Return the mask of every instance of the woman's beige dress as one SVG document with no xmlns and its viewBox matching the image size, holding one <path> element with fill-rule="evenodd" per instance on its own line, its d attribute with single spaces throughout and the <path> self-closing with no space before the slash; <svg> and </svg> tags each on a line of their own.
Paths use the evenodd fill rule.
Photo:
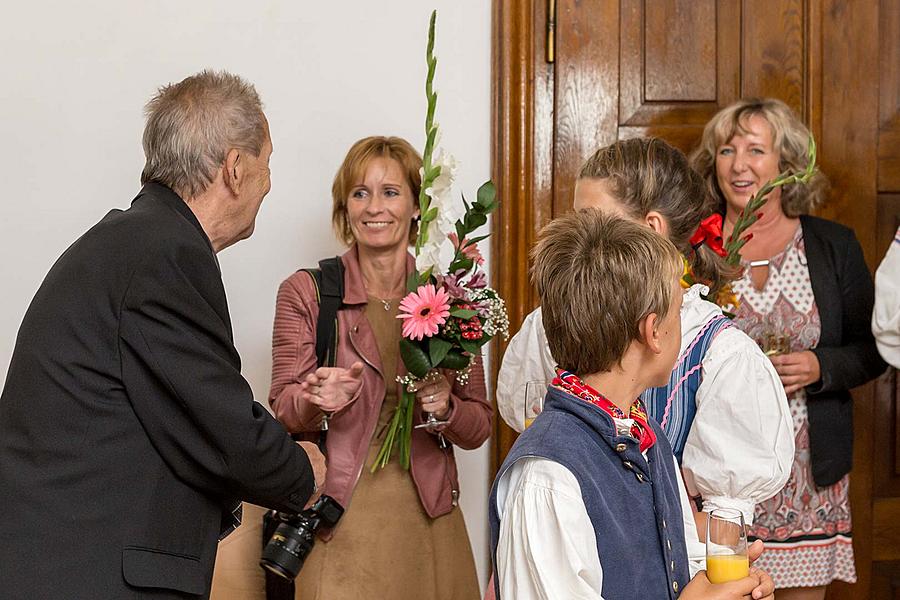
<svg viewBox="0 0 900 600">
<path fill-rule="evenodd" d="M 388 385 L 376 432 L 371 441 L 369 455 L 347 510 L 329 542 L 317 541 L 297 580 L 297 598 L 304 600 L 369 600 L 387 598 L 401 600 L 475 600 L 480 598 L 474 561 L 462 514 L 458 507 L 445 516 L 433 520 L 425 513 L 410 475 L 393 460 L 387 467 L 372 474 L 369 469 L 380 446 L 385 428 L 397 405 L 397 385 Z M 260 532 L 256 507 L 246 506 L 244 522 L 254 521 L 253 532 L 248 534 L 241 528 L 221 543 L 211 600 L 264 599 L 263 576 L 257 565 L 260 552 Z M 396 317 L 399 300 L 392 300 L 388 311 L 379 299 L 371 298 L 365 311 L 377 339 L 386 382 L 394 381 L 397 369 L 401 321 Z M 225 553 L 244 556 L 233 560 L 222 555 L 231 544 L 242 546 L 242 551 Z"/>
</svg>

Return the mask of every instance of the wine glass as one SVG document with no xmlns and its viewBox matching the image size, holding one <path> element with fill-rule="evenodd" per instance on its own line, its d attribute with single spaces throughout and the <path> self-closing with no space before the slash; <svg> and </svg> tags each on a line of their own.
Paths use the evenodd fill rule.
<svg viewBox="0 0 900 600">
<path fill-rule="evenodd" d="M 790 353 L 791 350 L 790 345 L 790 333 L 785 327 L 781 320 L 770 318 L 766 320 L 766 325 L 760 345 L 762 350 L 767 357 Z"/>
<path fill-rule="evenodd" d="M 711 583 L 724 583 L 744 578 L 749 575 L 749 563 L 747 547 L 747 536 L 743 516 L 740 511 L 732 509 L 715 509 L 709 513 L 707 521 L 706 550 L 707 576 Z"/>
<path fill-rule="evenodd" d="M 525 386 L 524 423 L 525 428 L 529 427 L 537 416 L 542 412 L 544 400 L 547 390 L 547 385 L 546 381 L 540 380 L 527 382 Z"/>
</svg>

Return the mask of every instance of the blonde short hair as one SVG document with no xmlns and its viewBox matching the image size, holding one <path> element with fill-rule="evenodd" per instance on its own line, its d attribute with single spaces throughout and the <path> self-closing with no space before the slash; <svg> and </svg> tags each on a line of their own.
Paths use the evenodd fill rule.
<svg viewBox="0 0 900 600">
<path fill-rule="evenodd" d="M 650 314 L 666 315 L 674 299 L 675 283 L 682 273 L 682 259 L 673 244 L 650 229 L 620 217 L 605 214 L 595 209 L 585 209 L 553 220 L 541 231 L 539 241 L 532 251 L 533 266 L 531 276 L 540 296 L 543 322 L 551 352 L 561 368 L 583 376 L 608 371 L 620 362 L 632 341 L 640 340 L 639 323 Z"/>
<path fill-rule="evenodd" d="M 332 187 L 332 197 L 333 201 L 332 222 L 335 233 L 340 240 L 349 247 L 355 240 L 347 215 L 347 202 L 351 189 L 358 184 L 372 160 L 380 158 L 392 159 L 398 161 L 412 191 L 413 202 L 417 205 L 421 186 L 421 178 L 422 158 L 409 142 L 399 137 L 371 136 L 360 140 L 353 144 L 337 172 Z M 409 243 L 414 245 L 417 235 L 417 218 L 411 225 L 409 236 Z"/>
<path fill-rule="evenodd" d="M 705 126 L 699 147 L 691 153 L 690 162 L 695 171 L 703 177 L 707 193 L 717 201 L 721 212 L 725 211 L 725 198 L 718 184 L 716 172 L 716 159 L 719 147 L 727 143 L 738 133 L 747 133 L 743 125 L 750 116 L 758 115 L 765 119 L 772 129 L 774 150 L 780 154 L 779 171 L 803 172 L 808 163 L 807 149 L 810 132 L 793 111 L 783 101 L 773 98 L 746 98 L 738 101 L 719 111 Z M 828 189 L 827 178 L 818 170 L 808 183 L 782 186 L 781 199 L 782 210 L 786 216 L 793 218 L 812 212 L 824 203 Z"/>
<path fill-rule="evenodd" d="M 253 85 L 230 73 L 205 70 L 178 83 L 163 86 L 145 107 L 146 123 L 143 135 L 143 144 L 146 160 L 140 183 L 155 182 L 165 185 L 179 193 L 186 200 L 204 192 L 215 178 L 217 169 L 224 163 L 226 155 L 231 149 L 242 149 L 258 157 L 266 138 L 266 124 L 261 101 Z"/>
</svg>

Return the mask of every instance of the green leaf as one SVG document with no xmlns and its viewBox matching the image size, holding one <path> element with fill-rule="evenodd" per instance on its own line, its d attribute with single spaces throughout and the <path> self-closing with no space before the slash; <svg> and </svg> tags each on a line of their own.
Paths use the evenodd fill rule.
<svg viewBox="0 0 900 600">
<path fill-rule="evenodd" d="M 430 130 L 427 135 L 426 144 L 426 149 L 433 149 L 438 129 L 435 125 Z"/>
<path fill-rule="evenodd" d="M 416 290 L 419 286 L 419 275 L 414 269 L 407 278 L 406 283 L 406 288 L 408 292 L 412 292 Z"/>
<path fill-rule="evenodd" d="M 425 223 L 429 223 L 433 221 L 437 218 L 438 212 L 438 207 L 435 206 L 430 208 L 425 214 L 422 219 Z"/>
<path fill-rule="evenodd" d="M 401 338 L 400 343 L 400 354 L 404 364 L 409 372 L 419 378 L 424 378 L 432 367 L 428 356 L 420 346 L 414 342 L 405 338 Z"/>
<path fill-rule="evenodd" d="M 487 221 L 487 217 L 485 215 L 477 213 L 469 213 L 465 219 L 466 223 L 465 224 L 467 231 L 473 231 L 484 225 Z"/>
<path fill-rule="evenodd" d="M 479 236 L 473 238 L 469 240 L 465 247 L 468 247 L 474 245 L 475 245 L 481 241 L 490 237 L 490 233 L 485 235 Z"/>
<path fill-rule="evenodd" d="M 474 316 L 478 314 L 477 311 L 468 309 L 455 308 L 450 311 L 450 315 L 464 320 L 469 320 Z"/>
<path fill-rule="evenodd" d="M 455 370 L 461 370 L 467 367 L 470 361 L 470 357 L 465 356 L 460 352 L 456 350 L 451 350 L 437 367 Z"/>
<path fill-rule="evenodd" d="M 472 260 L 467 258 L 462 258 L 453 261 L 449 268 L 449 273 L 454 273 L 460 269 L 468 271 L 472 268 L 474 264 Z"/>
<path fill-rule="evenodd" d="M 453 345 L 449 342 L 443 339 L 436 337 L 429 338 L 429 349 L 430 361 L 432 365 L 437 365 L 445 358 L 448 352 L 452 349 Z"/>
<path fill-rule="evenodd" d="M 481 343 L 477 341 L 461 340 L 460 343 L 461 346 L 465 351 L 474 356 L 478 356 L 481 351 Z"/>
<path fill-rule="evenodd" d="M 477 203 L 483 207 L 487 207 L 493 204 L 496 196 L 496 188 L 492 181 L 488 180 L 478 189 L 477 196 Z"/>
<path fill-rule="evenodd" d="M 462 241 L 466 236 L 467 232 L 463 223 L 458 220 L 455 225 L 457 235 L 459 240 Z"/>
</svg>

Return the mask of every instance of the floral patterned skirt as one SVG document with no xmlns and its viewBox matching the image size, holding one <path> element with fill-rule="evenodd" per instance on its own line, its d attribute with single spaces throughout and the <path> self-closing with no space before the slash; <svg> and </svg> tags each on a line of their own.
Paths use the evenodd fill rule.
<svg viewBox="0 0 900 600">
<path fill-rule="evenodd" d="M 849 479 L 846 475 L 838 482 L 825 488 L 817 487 L 813 479 L 810 462 L 809 427 L 805 394 L 801 392 L 792 396 L 789 402 L 794 422 L 795 438 L 795 456 L 789 481 L 779 494 L 757 505 L 750 533 L 751 539 L 762 539 L 767 549 L 755 565 L 769 572 L 778 588 L 822 586 L 839 579 L 851 583 L 857 581 L 851 535 L 851 516 L 849 502 Z"/>
</svg>

